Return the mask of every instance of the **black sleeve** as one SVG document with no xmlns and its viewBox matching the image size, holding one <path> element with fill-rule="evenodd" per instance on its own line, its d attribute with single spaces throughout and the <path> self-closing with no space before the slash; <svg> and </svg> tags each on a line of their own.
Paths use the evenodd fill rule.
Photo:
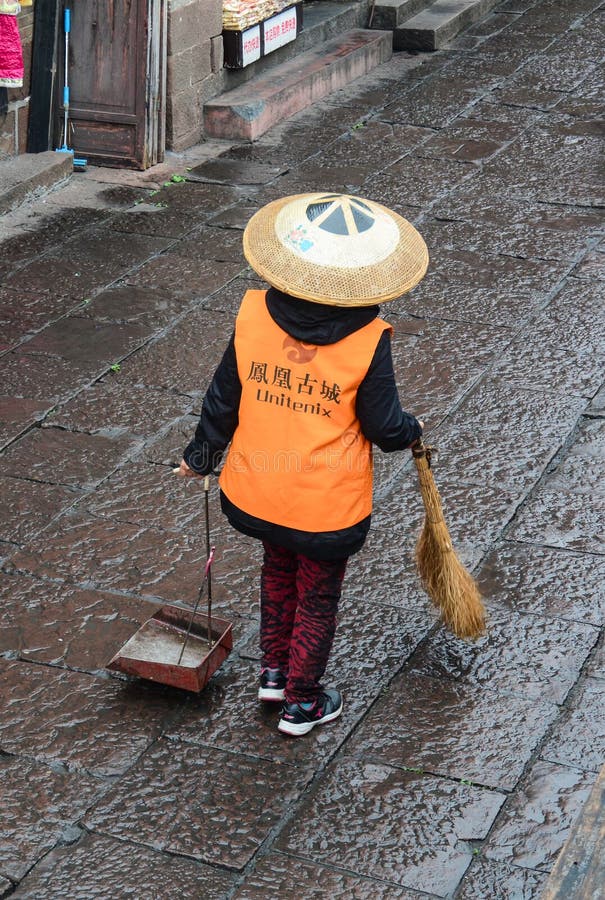
<svg viewBox="0 0 605 900">
<path fill-rule="evenodd" d="M 390 333 L 385 330 L 380 339 L 368 371 L 358 390 L 356 405 L 356 410 L 364 435 L 382 450 L 388 452 L 407 448 L 421 436 L 422 430 L 416 418 L 402 409 L 397 390 L 393 368 L 391 349 Z"/>
<path fill-rule="evenodd" d="M 223 452 L 231 439 L 238 423 L 241 386 L 237 366 L 234 341 L 234 334 L 232 336 L 203 401 L 202 409 L 194 438 L 186 448 L 183 456 L 189 467 L 202 476 L 209 474 L 220 464 Z"/>
</svg>

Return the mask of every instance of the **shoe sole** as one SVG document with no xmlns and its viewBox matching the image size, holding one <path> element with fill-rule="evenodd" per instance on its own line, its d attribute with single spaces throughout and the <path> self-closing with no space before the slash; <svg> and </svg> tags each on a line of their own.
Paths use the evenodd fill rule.
<svg viewBox="0 0 605 900">
<path fill-rule="evenodd" d="M 283 702 L 284 698 L 284 689 L 264 688 L 259 688 L 258 695 L 259 700 L 267 702 Z"/>
<path fill-rule="evenodd" d="M 301 723 L 290 723 L 280 718 L 278 725 L 278 730 L 283 733 L 293 736 L 301 736 L 311 731 L 315 726 L 324 724 L 335 719 L 341 715 L 343 708 L 342 702 L 340 707 L 332 713 L 329 714 L 316 721 Z"/>
</svg>

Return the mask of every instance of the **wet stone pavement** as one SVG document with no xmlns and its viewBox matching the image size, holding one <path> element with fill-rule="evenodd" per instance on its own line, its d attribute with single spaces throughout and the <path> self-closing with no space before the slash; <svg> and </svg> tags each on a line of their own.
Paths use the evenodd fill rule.
<svg viewBox="0 0 605 900">
<path fill-rule="evenodd" d="M 92 169 L 0 220 L 0 600 L 4 613 L 0 641 L 0 897 L 267 899 L 537 898 L 605 760 L 605 389 L 603 385 L 605 333 L 602 149 L 604 11 L 597 0 L 507 0 L 445 50 L 428 56 L 401 53 L 370 75 L 279 126 L 253 145 L 204 144 L 144 174 Z M 219 515 L 216 485 L 212 487 L 215 610 L 234 624 L 235 650 L 199 697 L 108 673 L 104 664 L 161 603 L 193 604 L 205 553 L 200 485 L 175 481 L 171 472 L 194 428 L 204 390 L 226 344 L 243 291 L 261 284 L 241 255 L 241 232 L 251 213 L 274 197 L 306 190 L 345 190 L 383 201 L 416 223 L 432 252 L 429 273 L 418 289 L 383 310 L 394 326 L 393 357 L 403 403 L 423 418 L 441 454 L 436 474 L 456 547 L 479 581 L 489 612 L 489 634 L 474 644 L 462 643 L 440 628 L 414 574 L 413 546 L 423 513 L 409 455 L 376 453 L 375 521 L 367 547 L 350 562 L 334 652 L 326 678 L 346 694 L 343 718 L 297 742 L 276 732 L 277 712 L 257 704 L 259 546 L 231 531 Z"/>
</svg>

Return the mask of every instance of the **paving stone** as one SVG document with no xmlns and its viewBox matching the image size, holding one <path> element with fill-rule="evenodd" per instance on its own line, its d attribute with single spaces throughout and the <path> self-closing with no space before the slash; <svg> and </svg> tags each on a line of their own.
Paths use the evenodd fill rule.
<svg viewBox="0 0 605 900">
<path fill-rule="evenodd" d="M 8 396 L 0 396 L 0 446 L 4 446 L 15 439 L 34 423 L 42 419 L 51 407 L 49 401 Z"/>
<path fill-rule="evenodd" d="M 541 753 L 541 758 L 566 765 L 574 766 L 580 769 L 597 773 L 605 763 L 605 683 L 599 679 L 586 678 L 580 685 L 579 691 L 572 697 L 570 704 L 563 713 Z"/>
<path fill-rule="evenodd" d="M 377 880 L 353 875 L 339 870 L 317 865 L 277 852 L 273 852 L 261 860 L 253 872 L 247 875 L 243 883 L 233 895 L 233 900 L 264 900 L 268 897 L 287 897 L 296 884 L 296 895 L 299 900 L 320 900 L 327 896 L 336 900 L 414 900 L 429 896 Z"/>
<path fill-rule="evenodd" d="M 53 212 L 30 209 L 28 205 L 23 205 L 20 210 L 18 233 L 5 239 L 1 243 L 3 262 L 8 261 L 14 265 L 38 256 L 75 236 L 81 235 L 83 231 L 106 220 L 112 213 L 107 209 L 59 209 Z"/>
<path fill-rule="evenodd" d="M 272 181 L 286 169 L 282 166 L 269 166 L 248 161 L 234 160 L 222 157 L 206 161 L 198 166 L 192 167 L 188 172 L 187 177 L 188 181 L 195 181 L 233 185 L 248 185 L 252 184 L 263 185 Z"/>
<path fill-rule="evenodd" d="M 530 204 L 486 197 L 479 201 L 469 198 L 463 184 L 433 207 L 432 213 L 444 221 L 436 222 L 429 220 L 423 222 L 423 235 L 437 247 L 444 248 L 449 246 L 461 250 L 471 250 L 489 254 L 499 253 L 519 257 L 538 257 L 544 259 L 559 259 L 567 263 L 571 257 L 585 249 L 587 242 L 602 226 L 602 217 L 598 212 L 584 208 L 559 206 L 537 203 Z"/>
<path fill-rule="evenodd" d="M 73 307 L 73 300 L 40 297 L 27 291 L 0 287 L 0 351 L 4 351 L 16 345 L 27 337 L 36 332 L 49 322 L 62 316 Z"/>
<path fill-rule="evenodd" d="M 14 891 L 14 886 L 12 882 L 0 876 L 0 897 L 6 897 Z"/>
<path fill-rule="evenodd" d="M 264 201 L 269 202 L 286 196 L 310 192 L 317 192 L 319 185 L 323 192 L 333 193 L 342 192 L 357 195 L 362 194 L 367 197 L 371 197 L 363 186 L 368 174 L 367 166 L 361 165 L 338 165 L 329 166 L 324 163 L 324 156 L 313 156 L 295 170 L 281 177 L 271 185 L 264 188 L 262 196 Z"/>
<path fill-rule="evenodd" d="M 76 311 L 76 315 L 102 322 L 109 322 L 125 324 L 139 324 L 152 327 L 153 331 L 168 324 L 184 310 L 183 299 L 169 292 L 138 288 L 134 286 L 120 286 L 105 289 L 89 300 Z"/>
<path fill-rule="evenodd" d="M 534 485 L 586 406 L 583 398 L 561 396 L 541 391 L 511 387 L 494 379 L 486 378 L 467 394 L 464 400 L 439 428 L 434 437 L 439 453 L 434 465 L 436 478 L 445 479 L 452 477 L 479 484 L 487 483 L 520 488 L 528 488 Z M 502 414 L 503 408 L 509 410 L 505 418 Z"/>
<path fill-rule="evenodd" d="M 232 886 L 233 876 L 228 873 L 193 861 L 155 852 L 141 847 L 96 835 L 86 835 L 75 845 L 53 850 L 20 884 L 14 896 L 22 898 L 30 897 L 39 900 L 54 900 L 61 896 L 77 900 L 106 900 L 110 884 L 116 886 L 122 896 L 157 897 L 169 896 L 190 897 L 198 896 L 215 897 L 226 895 Z"/>
<path fill-rule="evenodd" d="M 492 369 L 492 376 L 513 386 L 555 391 L 561 394 L 587 398 L 592 397 L 599 388 L 602 378 L 602 354 L 600 350 L 583 347 L 573 349 L 544 346 L 538 338 L 534 338 L 533 332 L 526 332 L 525 339 L 512 342 Z"/>
<path fill-rule="evenodd" d="M 585 419 L 581 421 L 579 430 L 573 434 L 573 444 L 569 446 L 550 470 L 542 485 L 549 490 L 556 489 L 605 498 L 605 421 L 601 419 Z"/>
<path fill-rule="evenodd" d="M 541 546 L 502 542 L 485 558 L 476 574 L 481 592 L 491 606 L 501 604 L 519 613 L 528 613 L 543 617 L 551 617 L 586 623 L 600 627 L 605 617 L 605 560 L 593 555 L 573 553 Z"/>
<path fill-rule="evenodd" d="M 276 761 L 270 766 L 263 760 L 173 741 L 160 740 L 148 750 L 132 769 L 86 817 L 85 825 L 93 831 L 196 859 L 230 869 L 241 870 L 276 826 L 281 816 L 298 799 L 310 775 Z"/>
<path fill-rule="evenodd" d="M 56 428 L 34 428 L 5 452 L 0 465 L 2 474 L 45 482 L 83 488 L 90 487 L 100 481 L 116 468 L 133 443 L 124 438 L 109 439 L 101 436 L 72 433 Z"/>
<path fill-rule="evenodd" d="M 547 875 L 531 870 L 483 859 L 475 859 L 461 883 L 457 896 L 462 900 L 484 900 L 488 897 L 492 900 L 511 900 L 516 897 L 520 900 L 529 900 L 540 897 L 542 890 L 546 887 Z"/>
<path fill-rule="evenodd" d="M 413 206 L 421 206 L 431 203 L 453 189 L 455 185 L 476 174 L 476 169 L 470 163 L 448 159 L 424 157 L 411 154 L 377 174 L 370 174 L 363 182 L 362 194 L 370 199 L 390 205 L 394 196 Z"/>
<path fill-rule="evenodd" d="M 129 522 L 136 525 L 141 522 L 161 529 L 182 530 L 193 517 L 201 518 L 203 514 L 203 497 L 202 484 L 196 480 L 176 478 L 171 469 L 135 459 L 127 464 L 102 484 L 82 505 L 91 513 L 114 521 Z"/>
<path fill-rule="evenodd" d="M 175 250 L 170 250 L 151 260 L 127 276 L 126 281 L 130 284 L 161 291 L 168 290 L 177 295 L 194 299 L 200 299 L 213 293 L 236 276 L 244 268 L 244 264 L 236 261 L 220 262 L 212 260 L 187 257 Z"/>
<path fill-rule="evenodd" d="M 25 576 L 12 576 L 0 573 L 0 598 L 7 617 L 7 623 L 0 633 L 0 653 L 16 655 L 25 660 L 96 672 L 102 669 L 115 653 L 155 610 L 157 606 L 143 600 L 109 593 L 75 589 L 63 584 L 59 585 Z"/>
<path fill-rule="evenodd" d="M 598 678 L 605 678 L 605 645 L 602 641 L 595 649 L 585 671 L 588 676 Z"/>
<path fill-rule="evenodd" d="M 4 708 L 10 707 L 10 718 L 0 722 L 0 746 L 5 753 L 33 758 L 49 763 L 60 763 L 72 770 L 105 777 L 123 774 L 129 770 L 139 755 L 152 745 L 179 712 L 180 707 L 190 701 L 184 694 L 141 682 L 125 685 L 116 678 L 93 678 L 89 675 L 23 662 L 0 661 L 2 680 L 0 691 Z"/>
<path fill-rule="evenodd" d="M 442 629 L 430 637 L 412 657 L 410 667 L 413 672 L 439 678 L 448 677 L 459 683 L 480 686 L 511 695 L 561 704 L 579 676 L 580 671 L 598 637 L 598 630 L 591 626 L 562 620 L 542 619 L 537 616 L 521 615 L 494 609 L 489 611 L 486 635 L 472 644 L 463 642 Z"/>
<path fill-rule="evenodd" d="M 189 397 L 156 388 L 141 389 L 130 385 L 126 380 L 120 377 L 121 373 L 116 373 L 82 391 L 78 396 L 62 405 L 53 415 L 51 421 L 55 426 L 73 431 L 109 437 L 131 435 L 149 439 L 156 434 L 157 430 L 191 409 L 192 402 Z"/>
<path fill-rule="evenodd" d="M 452 406 L 462 397 L 496 357 L 501 354 L 511 339 L 506 331 L 478 323 L 464 324 L 439 320 L 415 321 L 420 330 L 415 336 L 406 332 L 407 324 L 393 316 L 392 356 L 396 380 L 404 408 L 423 419 L 426 428 L 434 428 Z M 415 297 L 401 299 L 412 312 L 415 307 Z"/>
<path fill-rule="evenodd" d="M 13 880 L 18 881 L 25 876 L 29 869 L 48 853 L 81 817 L 94 800 L 106 791 L 107 785 L 98 779 L 80 774 L 76 775 L 35 763 L 31 760 L 1 756 L 0 761 L 0 794 L 3 812 L 0 828 L 0 869 Z"/>
<path fill-rule="evenodd" d="M 241 304 L 244 295 L 247 290 L 267 290 L 267 284 L 249 268 L 240 276 L 235 278 L 223 287 L 204 300 L 203 305 L 204 309 L 219 312 L 230 313 L 232 324 Z"/>
<path fill-rule="evenodd" d="M 605 65 L 601 63 L 593 69 L 571 95 L 563 95 L 556 107 L 557 112 L 589 119 L 599 119 L 602 114 L 603 104 L 605 100 L 605 91 L 603 86 L 605 81 Z"/>
<path fill-rule="evenodd" d="M 172 238 L 179 238 L 238 200 L 238 193 L 234 188 L 221 185 L 209 185 L 185 183 L 176 183 L 167 185 L 150 195 L 142 202 L 112 219 L 111 224 L 112 230 L 131 234 L 155 235 Z"/>
<path fill-rule="evenodd" d="M 396 124 L 409 124 L 422 127 L 441 128 L 458 116 L 477 96 L 480 90 L 474 78 L 449 78 L 447 69 L 416 85 L 399 99 L 387 105 L 379 114 L 382 120 Z"/>
<path fill-rule="evenodd" d="M 188 415 L 169 427 L 161 436 L 148 444 L 143 451 L 144 458 L 150 462 L 173 467 L 179 465 L 185 448 L 194 435 L 200 415 Z"/>
<path fill-rule="evenodd" d="M 12 572 L 22 572 L 79 585 L 130 592 L 147 598 L 192 607 L 198 594 L 201 575 L 206 560 L 205 547 L 199 531 L 204 525 L 178 533 L 91 517 L 81 512 L 66 514 L 44 532 L 44 547 L 30 545 L 11 557 L 10 568 Z M 237 536 L 232 531 L 231 543 L 223 545 L 218 542 L 214 565 L 213 602 L 217 615 L 244 617 L 254 615 L 258 604 L 259 542 Z M 213 510 L 212 521 L 216 521 L 217 515 Z"/>
<path fill-rule="evenodd" d="M 328 168 L 354 166 L 369 166 L 371 171 L 376 171 L 391 164 L 422 144 L 435 133 L 432 129 L 406 125 L 394 125 L 376 120 L 369 120 L 355 126 L 332 144 L 318 156 L 313 158 L 313 164 Z M 298 169 L 303 172 L 310 167 L 308 162 Z"/>
<path fill-rule="evenodd" d="M 548 762 L 538 761 L 531 771 L 524 788 L 516 792 L 502 812 L 484 848 L 485 856 L 490 859 L 508 862 L 518 866 L 547 871 L 551 869 L 567 837 L 575 819 L 587 799 L 595 779 L 594 773 L 587 773 L 571 767 L 558 765 Z"/>
<path fill-rule="evenodd" d="M 485 837 L 504 799 L 499 793 L 449 781 L 396 770 L 384 765 L 347 760 L 337 764 L 308 794 L 295 821 L 282 832 L 277 842 L 277 848 L 320 864 L 338 858 L 340 867 L 352 873 L 376 878 L 405 887 L 443 896 L 453 891 L 472 858 L 468 842 Z"/>
<path fill-rule="evenodd" d="M 589 285 L 584 282 L 569 279 L 562 290 L 548 305 L 543 311 L 533 316 L 522 333 L 516 336 L 515 340 L 525 345 L 540 344 L 546 349 L 567 349 L 571 352 L 590 354 L 594 357 L 605 360 L 603 345 L 605 341 L 605 285 L 598 282 Z"/>
<path fill-rule="evenodd" d="M 573 273 L 574 278 L 585 279 L 592 281 L 595 279 L 605 280 L 605 246 L 601 245 L 594 250 L 593 252 L 587 253 L 579 264 L 574 268 Z"/>
<path fill-rule="evenodd" d="M 598 206 L 603 204 L 604 199 L 597 173 L 600 159 L 600 144 L 598 124 L 561 116 L 561 121 L 550 121 L 546 124 L 538 124 L 531 126 L 507 148 L 506 152 L 485 164 L 483 172 L 488 190 L 499 178 L 505 189 L 497 193 L 505 193 L 511 198 L 525 198 L 533 196 L 540 201 L 573 205 Z M 567 176 L 571 170 L 575 174 L 572 180 Z M 578 168 L 578 161 L 581 157 L 582 167 Z"/>
<path fill-rule="evenodd" d="M 0 523 L 0 538 L 16 543 L 21 543 L 33 537 L 64 509 L 74 503 L 78 496 L 62 487 L 27 480 L 5 477 L 0 477 L 0 506 L 3 511 Z"/>
<path fill-rule="evenodd" d="M 605 554 L 605 496 L 597 496 L 565 490 L 550 490 L 546 487 L 536 491 L 519 512 L 509 530 L 508 535 L 513 540 L 590 553 Z"/>
<path fill-rule="evenodd" d="M 518 328 L 519 322 L 540 306 L 566 271 L 567 266 L 562 263 L 516 258 L 466 250 L 450 249 L 429 242 L 430 263 L 428 274 L 416 288 L 402 299 L 403 306 L 411 314 L 432 318 L 437 317 L 459 321 L 484 323 L 493 329 L 494 337 L 498 326 Z M 506 336 L 501 332 L 502 342 Z M 430 227 L 427 236 L 430 242 Z"/>
<path fill-rule="evenodd" d="M 232 317 L 217 311 L 197 308 L 188 313 L 186 317 L 167 333 L 137 352 L 124 362 L 119 379 L 128 384 L 161 387 L 195 396 L 205 392 L 228 344 L 234 325 Z"/>
<path fill-rule="evenodd" d="M 19 349 L 5 354 L 0 358 L 0 374 L 4 391 L 12 397 L 35 399 L 36 404 L 44 402 L 49 407 L 58 400 L 70 396 L 80 387 L 92 378 L 85 363 L 81 366 L 74 366 L 63 358 L 28 354 Z"/>
<path fill-rule="evenodd" d="M 468 118 L 460 118 L 425 141 L 416 152 L 422 155 L 459 161 L 470 162 L 487 159 L 500 150 L 503 146 L 514 138 L 518 132 L 520 127 L 509 123 L 485 122 Z"/>
<path fill-rule="evenodd" d="M 366 761 L 372 761 L 406 769 L 421 770 L 450 778 L 461 779 L 504 790 L 513 790 L 534 750 L 558 713 L 556 705 L 502 696 L 489 690 L 421 676 L 402 674 L 394 680 L 346 745 L 346 753 Z"/>
<path fill-rule="evenodd" d="M 323 683 L 338 686 L 345 698 L 344 714 L 327 728 L 314 730 L 305 740 L 287 741 L 277 730 L 278 704 L 258 704 L 257 699 L 260 654 L 257 629 L 239 649 L 239 654 L 256 662 L 252 665 L 248 662 L 232 663 L 227 670 L 216 674 L 200 699 L 201 720 L 189 720 L 178 724 L 174 733 L 188 742 L 207 744 L 229 750 L 280 761 L 305 768 L 312 762 L 315 766 L 333 756 L 355 727 L 364 712 L 428 631 L 431 624 L 427 613 L 396 610 L 386 606 L 370 608 L 350 596 L 345 582 L 345 601 L 342 605 L 333 649 Z"/>
<path fill-rule="evenodd" d="M 435 479 L 440 494 L 445 517 L 455 549 L 465 565 L 473 568 L 497 539 L 512 516 L 518 502 L 518 496 L 500 486 L 486 485 L 473 485 Z M 406 572 L 408 559 L 412 556 L 424 517 L 424 511 L 415 470 L 400 474 L 375 503 L 369 550 L 379 560 L 385 558 L 387 571 L 397 574 Z M 384 586 L 389 587 L 391 577 Z"/>
<path fill-rule="evenodd" d="M 72 316 L 64 318 L 45 329 L 22 346 L 21 350 L 29 354 L 36 353 L 63 358 L 89 372 L 101 371 L 108 364 L 114 362 L 144 343 L 152 332 L 153 328 L 140 324 L 113 324 L 98 322 L 94 320 Z"/>
<path fill-rule="evenodd" d="M 237 203 L 208 220 L 210 225 L 217 227 L 243 230 L 252 216 L 258 211 L 259 205 L 247 200 L 244 200 Z"/>
</svg>

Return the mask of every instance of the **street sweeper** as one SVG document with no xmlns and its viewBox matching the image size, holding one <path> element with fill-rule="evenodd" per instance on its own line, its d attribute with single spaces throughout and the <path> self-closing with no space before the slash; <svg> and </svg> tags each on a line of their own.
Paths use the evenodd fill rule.
<svg viewBox="0 0 605 900">
<path fill-rule="evenodd" d="M 262 654 L 258 699 L 282 704 L 278 727 L 285 735 L 298 736 L 341 715 L 344 702 L 339 691 L 321 684 L 335 634 L 337 610 L 348 558 L 361 549 L 369 531 L 372 505 L 372 444 L 389 453 L 418 445 L 424 423 L 402 409 L 396 387 L 391 354 L 391 326 L 378 316 L 378 305 L 407 293 L 423 278 L 428 264 L 428 252 L 422 237 L 408 221 L 378 203 L 347 195 L 314 193 L 286 197 L 268 204 L 253 216 L 244 231 L 243 246 L 249 264 L 267 284 L 267 290 L 247 290 L 237 315 L 234 332 L 205 396 L 195 436 L 185 450 L 178 474 L 183 477 L 200 477 L 217 470 L 230 443 L 219 478 L 221 507 L 234 529 L 262 541 L 264 550 L 260 584 L 260 642 Z"/>
</svg>

